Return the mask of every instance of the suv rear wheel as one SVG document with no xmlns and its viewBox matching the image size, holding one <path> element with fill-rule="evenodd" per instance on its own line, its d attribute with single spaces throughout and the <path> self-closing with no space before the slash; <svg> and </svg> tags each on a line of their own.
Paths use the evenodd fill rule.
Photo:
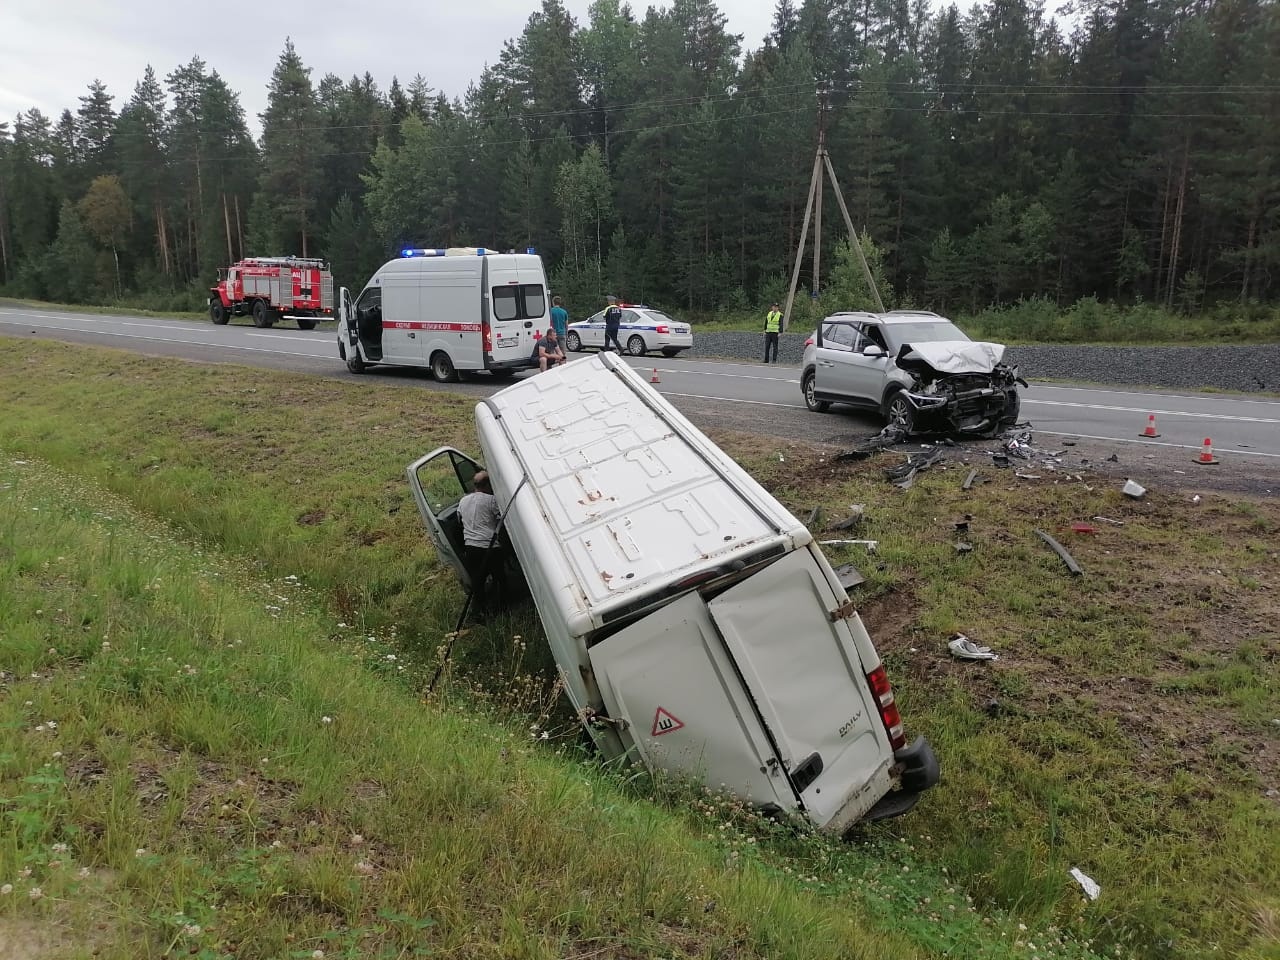
<svg viewBox="0 0 1280 960">
<path fill-rule="evenodd" d="M 811 412 L 826 412 L 830 406 L 829 402 L 816 399 L 816 379 L 814 371 L 809 371 L 804 376 L 802 383 L 802 389 L 806 406 Z"/>
</svg>

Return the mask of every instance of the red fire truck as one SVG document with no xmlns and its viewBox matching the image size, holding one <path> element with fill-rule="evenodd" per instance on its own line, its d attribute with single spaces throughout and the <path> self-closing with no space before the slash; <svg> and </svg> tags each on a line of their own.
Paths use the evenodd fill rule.
<svg viewBox="0 0 1280 960">
<path fill-rule="evenodd" d="M 244 259 L 229 267 L 218 270 L 218 285 L 210 289 L 209 308 L 210 319 L 216 324 L 226 324 L 232 316 L 250 315 L 256 327 L 271 327 L 279 319 L 295 319 L 300 329 L 311 330 L 319 320 L 333 315 L 333 279 L 325 260 L 290 257 Z"/>
</svg>

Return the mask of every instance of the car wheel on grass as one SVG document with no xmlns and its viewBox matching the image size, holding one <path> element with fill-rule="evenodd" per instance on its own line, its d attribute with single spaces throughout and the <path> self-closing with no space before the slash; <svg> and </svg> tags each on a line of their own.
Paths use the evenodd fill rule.
<svg viewBox="0 0 1280 960">
<path fill-rule="evenodd" d="M 644 356 L 646 351 L 645 340 L 639 335 L 632 335 L 627 342 L 627 351 L 629 355 L 636 356 Z"/>
<path fill-rule="evenodd" d="M 830 406 L 829 402 L 816 399 L 816 378 L 814 373 L 811 371 L 806 373 L 802 382 L 802 388 L 806 407 L 813 412 L 826 412 Z"/>
</svg>

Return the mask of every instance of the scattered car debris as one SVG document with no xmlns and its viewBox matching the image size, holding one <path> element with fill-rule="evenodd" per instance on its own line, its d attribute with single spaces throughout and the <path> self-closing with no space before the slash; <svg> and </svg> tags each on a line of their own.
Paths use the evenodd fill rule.
<svg viewBox="0 0 1280 960">
<path fill-rule="evenodd" d="M 1042 478 L 1041 475 L 1023 473 L 1020 471 L 1015 471 L 1015 476 L 1024 479 L 1037 480 Z"/>
<path fill-rule="evenodd" d="M 1076 522 L 1071 525 L 1072 532 L 1084 534 L 1092 534 L 1096 533 L 1096 528 L 1089 524 L 1081 522 Z"/>
<path fill-rule="evenodd" d="M 978 474 L 977 469 L 971 470 L 962 484 L 962 490 L 970 490 Z"/>
<path fill-rule="evenodd" d="M 1106 517 L 1098 515 L 1090 518 L 1093 520 L 1099 522 L 1103 522 L 1114 525 L 1119 526 L 1125 525 L 1126 521 Z"/>
<path fill-rule="evenodd" d="M 850 509 L 851 511 L 850 515 L 844 519 L 829 525 L 826 529 L 837 531 L 842 531 L 851 529 L 857 526 L 864 518 L 864 505 L 860 504 L 853 504 Z"/>
<path fill-rule="evenodd" d="M 1192 497 L 1191 501 L 1193 504 L 1197 504 L 1201 502 L 1201 497 L 1197 494 Z"/>
<path fill-rule="evenodd" d="M 961 541 L 955 544 L 955 551 L 959 554 L 969 553 L 973 551 L 973 547 L 970 543 Z"/>
<path fill-rule="evenodd" d="M 812 528 L 817 522 L 821 515 L 822 510 L 821 506 L 815 506 L 810 513 L 805 523 L 805 526 Z"/>
<path fill-rule="evenodd" d="M 954 529 L 958 532 L 967 532 L 969 528 L 969 523 L 973 520 L 972 515 L 966 514 L 963 520 L 954 523 Z"/>
<path fill-rule="evenodd" d="M 868 553 L 876 554 L 878 546 L 878 541 L 865 539 L 834 539 L 818 541 L 820 545 L 826 546 L 843 545 L 862 545 L 866 547 Z"/>
<path fill-rule="evenodd" d="M 851 564 L 845 564 L 835 568 L 833 572 L 835 573 L 841 586 L 847 591 L 866 581 L 865 576 L 855 567 Z"/>
<path fill-rule="evenodd" d="M 1101 889 L 1098 883 L 1078 869 L 1073 867 L 1070 871 L 1070 875 L 1078 882 L 1087 898 L 1092 901 L 1096 900 L 1100 894 Z"/>
<path fill-rule="evenodd" d="M 1036 528 L 1033 532 L 1057 553 L 1072 574 L 1078 576 L 1082 574 L 1083 570 L 1067 550 L 1054 538 L 1043 530 Z"/>
<path fill-rule="evenodd" d="M 1010 458 L 1005 454 L 993 452 L 992 455 L 993 465 L 1002 468 L 1008 468 L 1010 465 Z"/>
<path fill-rule="evenodd" d="M 1106 458 L 1106 462 L 1119 463 L 1118 455 L 1113 453 L 1113 454 Z"/>
<path fill-rule="evenodd" d="M 919 456 L 909 456 L 905 462 L 885 471 L 886 478 L 902 489 L 909 489 L 913 483 L 917 474 L 936 465 L 946 457 L 943 449 L 935 448 Z"/>
<path fill-rule="evenodd" d="M 990 647 L 980 645 L 961 633 L 957 633 L 948 641 L 948 646 L 953 656 L 961 659 L 980 660 L 988 660 L 993 661 L 998 660 L 998 655 L 993 652 Z"/>
<path fill-rule="evenodd" d="M 834 457 L 835 461 L 847 461 L 867 459 L 874 454 L 901 443 L 907 439 L 907 433 L 898 422 L 890 422 L 875 436 L 859 441 L 852 450 Z"/>
<path fill-rule="evenodd" d="M 1077 442 L 1074 440 L 1064 440 L 1062 442 L 1065 447 L 1075 446 Z"/>
<path fill-rule="evenodd" d="M 1146 488 L 1137 483 L 1131 479 L 1127 479 L 1122 489 L 1122 493 L 1133 499 L 1141 499 L 1147 492 Z"/>
</svg>

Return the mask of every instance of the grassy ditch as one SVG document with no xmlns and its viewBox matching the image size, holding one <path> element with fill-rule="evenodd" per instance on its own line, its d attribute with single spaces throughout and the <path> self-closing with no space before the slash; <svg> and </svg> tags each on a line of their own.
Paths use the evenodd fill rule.
<svg viewBox="0 0 1280 960">
<path fill-rule="evenodd" d="M 853 559 L 871 580 L 855 597 L 894 677 L 909 726 L 933 739 L 944 762 L 944 783 L 905 819 L 867 828 L 858 843 L 845 847 L 773 834 L 717 813 L 729 840 L 709 841 L 726 864 L 742 859 L 891 936 L 906 936 L 916 949 L 972 956 L 1041 955 L 1064 928 L 1122 954 L 1272 956 L 1279 945 L 1280 815 L 1265 791 L 1277 786 L 1280 648 L 1276 630 L 1280 509 L 1273 503 L 1188 502 L 1170 495 L 1132 504 L 1084 482 L 999 480 L 963 494 L 956 471 L 930 471 L 907 493 L 885 484 L 878 462 L 836 466 L 797 445 L 722 435 L 721 442 L 798 512 L 820 505 L 833 518 L 855 501 L 869 507 L 861 535 L 881 541 L 877 557 L 833 551 L 833 559 Z M 203 368 L 72 346 L 24 341 L 0 358 L 0 444 L 105 486 L 175 529 L 232 556 L 239 570 L 260 579 L 299 576 L 345 624 L 393 644 L 404 663 L 429 668 L 461 599 L 426 547 L 402 478 L 403 464 L 441 442 L 471 449 L 470 400 L 228 367 Z M 458 644 L 470 678 L 500 690 L 520 690 L 527 667 L 511 665 L 511 633 L 533 636 L 528 614 Z M 958 663 L 945 656 L 945 638 L 956 629 L 998 649 L 1002 660 L 991 664 Z M 1030 531 L 1035 525 L 1064 536 L 1087 572 L 1073 581 Z M 1127 523 L 1072 542 L 1062 526 L 1100 513 Z M 1087 904 L 1066 872 L 1076 866 L 1102 883 L 1102 898 Z M 972 554 L 956 554 L 952 522 L 970 513 Z M 972 933 L 947 921 L 954 912 L 968 917 L 966 894 L 980 907 Z M 651 789 L 654 811 L 701 809 Z M 325 734 L 312 720 L 290 733 L 301 742 Z M 1031 929 L 1008 930 L 1004 909 Z"/>
</svg>

